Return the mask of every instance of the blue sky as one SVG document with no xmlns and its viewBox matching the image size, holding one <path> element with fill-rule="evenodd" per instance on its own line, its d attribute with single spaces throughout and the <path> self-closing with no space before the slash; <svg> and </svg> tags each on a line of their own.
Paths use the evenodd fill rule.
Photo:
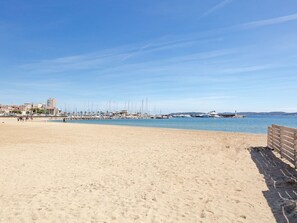
<svg viewBox="0 0 297 223">
<path fill-rule="evenodd" d="M 87 1 L 63 0 L 56 1 L 50 0 L 2 0 L 0 10 L 0 104 L 17 104 L 27 102 L 43 102 L 49 97 L 57 97 L 59 108 L 71 110 L 75 108 L 79 110 L 85 107 L 101 110 L 127 108 L 128 102 L 132 111 L 140 108 L 142 99 L 149 101 L 149 111 L 154 112 L 203 111 L 215 110 L 220 111 L 280 111 L 297 112 L 296 98 L 297 92 L 297 1 L 287 0 L 251 0 L 247 1 L 233 0 L 153 0 L 149 1 L 139 0 L 91 0 Z"/>
</svg>

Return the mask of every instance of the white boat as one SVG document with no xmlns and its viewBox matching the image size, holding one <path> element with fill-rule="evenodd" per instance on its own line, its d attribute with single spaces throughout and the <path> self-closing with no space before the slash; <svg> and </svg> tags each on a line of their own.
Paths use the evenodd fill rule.
<svg viewBox="0 0 297 223">
<path fill-rule="evenodd" d="M 173 117 L 178 118 L 191 118 L 191 115 L 185 114 L 179 114 L 177 115 L 173 115 Z"/>
<path fill-rule="evenodd" d="M 194 114 L 196 115 L 192 115 L 192 117 L 199 118 L 205 118 L 209 117 L 208 114 Z"/>
<path fill-rule="evenodd" d="M 221 117 L 216 111 L 212 111 L 208 113 L 208 117 L 215 118 L 220 118 Z"/>
</svg>

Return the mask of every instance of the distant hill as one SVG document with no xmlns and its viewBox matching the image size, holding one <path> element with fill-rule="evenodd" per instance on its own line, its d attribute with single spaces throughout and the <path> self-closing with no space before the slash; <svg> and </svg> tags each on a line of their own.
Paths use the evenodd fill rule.
<svg viewBox="0 0 297 223">
<path fill-rule="evenodd" d="M 292 116 L 297 115 L 297 113 L 293 113 L 279 112 L 239 112 L 238 114 L 249 116 L 258 115 L 294 115 Z"/>
<path fill-rule="evenodd" d="M 240 112 L 236 113 L 238 114 L 246 116 L 265 115 L 284 115 L 297 116 L 297 112 L 295 113 L 290 113 L 284 112 L 277 111 L 273 112 Z M 171 113 L 168 115 L 182 115 L 180 114 L 187 115 L 193 115 L 206 114 L 203 112 L 177 112 L 175 113 Z M 234 114 L 234 112 L 223 112 L 219 114 Z"/>
</svg>

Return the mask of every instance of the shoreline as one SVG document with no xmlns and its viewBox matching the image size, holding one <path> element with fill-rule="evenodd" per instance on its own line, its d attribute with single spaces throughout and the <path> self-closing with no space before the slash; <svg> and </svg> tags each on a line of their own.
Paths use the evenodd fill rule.
<svg viewBox="0 0 297 223">
<path fill-rule="evenodd" d="M 54 123 L 71 124 L 88 125 L 92 125 L 109 126 L 128 127 L 144 128 L 155 129 L 159 129 L 168 130 L 168 129 L 184 131 L 194 131 L 202 132 L 207 131 L 205 132 L 222 133 L 238 133 L 242 134 L 261 135 L 267 135 L 267 133 L 259 133 L 245 132 L 227 131 L 212 130 L 194 129 L 176 128 L 168 127 L 164 127 L 148 126 L 144 126 L 128 125 L 110 124 L 92 123 L 87 123 L 76 121 L 75 122 L 69 121 L 71 122 L 67 121 L 66 123 L 61 122 L 57 120 L 49 120 L 48 119 L 49 123 Z"/>
<path fill-rule="evenodd" d="M 174 128 L 167 127 L 169 128 L 164 127 L 144 126 L 123 125 L 111 124 L 89 123 L 91 124 L 86 123 L 72 122 L 68 122 L 64 123 L 56 120 L 46 119 L 41 119 L 37 120 L 20 122 L 21 123 L 51 123 L 65 125 L 69 124 L 74 125 L 81 125 L 88 126 L 92 125 L 106 127 L 132 128 L 143 129 L 150 129 L 176 131 L 194 132 L 207 133 L 232 134 L 247 135 L 266 136 L 267 138 L 267 134 L 261 133 L 240 132 L 223 131 L 211 130 L 188 129 Z M 14 122 L 7 122 L 10 123 L 19 123 L 16 121 Z M 0 119 L 0 125 L 2 122 L 1 117 Z"/>
<path fill-rule="evenodd" d="M 17 124 L 23 124 L 38 123 L 55 124 L 63 126 L 67 126 L 69 124 L 75 126 L 82 126 L 86 127 L 91 126 L 95 126 L 111 128 L 128 128 L 133 130 L 134 128 L 142 130 L 150 130 L 155 129 L 161 131 L 176 131 L 194 133 L 202 133 L 217 134 L 215 133 L 222 134 L 229 134 L 244 135 L 259 136 L 263 136 L 267 137 L 267 134 L 263 133 L 238 132 L 225 131 L 209 130 L 192 129 L 188 129 L 165 127 L 143 126 L 123 125 L 111 124 L 89 123 L 91 124 L 86 123 L 72 122 L 68 122 L 64 123 L 57 120 L 53 120 L 46 118 L 41 118 L 27 121 L 19 122 L 16 120 L 12 120 L 9 122 L 3 123 L 3 121 L 0 117 L 0 124 L 12 124 L 10 123 Z"/>
</svg>

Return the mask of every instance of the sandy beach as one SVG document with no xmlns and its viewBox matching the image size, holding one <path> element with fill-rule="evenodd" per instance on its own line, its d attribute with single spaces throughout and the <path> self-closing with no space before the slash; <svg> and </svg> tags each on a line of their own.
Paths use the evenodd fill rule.
<svg viewBox="0 0 297 223">
<path fill-rule="evenodd" d="M 60 123 L 40 122 L 18 122 L 14 120 L 0 119 L 0 222 L 221 222 L 252 222 L 271 223 L 276 221 L 263 194 L 268 189 L 264 179 L 247 149 L 254 146 L 266 146 L 266 135 L 165 129 Z"/>
</svg>

